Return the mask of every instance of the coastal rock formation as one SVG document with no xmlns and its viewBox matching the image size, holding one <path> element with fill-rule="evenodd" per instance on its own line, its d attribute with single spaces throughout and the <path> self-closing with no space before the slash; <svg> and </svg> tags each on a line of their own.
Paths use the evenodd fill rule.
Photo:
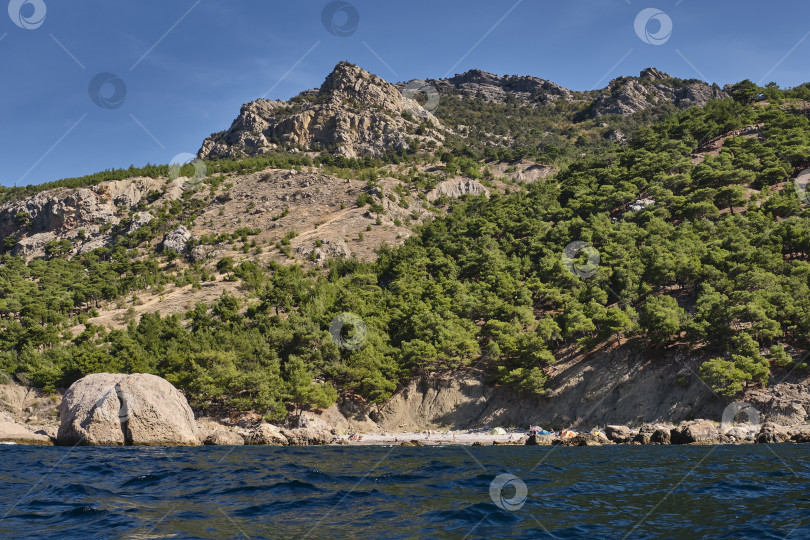
<svg viewBox="0 0 810 540">
<path fill-rule="evenodd" d="M 323 445 L 331 443 L 335 436 L 334 430 L 321 419 L 313 416 L 303 415 L 297 420 L 297 427 L 293 429 L 284 430 L 284 433 L 290 445 Z"/>
<path fill-rule="evenodd" d="M 761 389 L 756 389 L 747 400 L 759 413 L 763 418 L 775 423 L 786 426 L 792 426 L 806 424 L 810 418 L 810 381 L 802 383 L 782 383 L 771 388 Z"/>
<path fill-rule="evenodd" d="M 653 433 L 650 438 L 650 444 L 671 444 L 671 431 L 665 428 L 657 428 Z"/>
<path fill-rule="evenodd" d="M 534 445 L 547 446 L 552 445 L 554 440 L 554 436 L 550 435 L 541 435 L 535 434 L 528 437 L 525 443 L 527 445 Z"/>
<path fill-rule="evenodd" d="M 285 445 L 289 444 L 287 437 L 283 433 L 281 429 L 276 426 L 266 423 L 262 423 L 249 432 L 244 442 L 249 445 Z"/>
<path fill-rule="evenodd" d="M 759 433 L 756 439 L 758 443 L 763 443 L 768 444 L 785 442 L 791 439 L 792 435 L 787 427 L 771 422 L 767 422 L 762 425 Z"/>
<path fill-rule="evenodd" d="M 605 434 L 608 439 L 616 443 L 628 443 L 632 441 L 635 435 L 635 434 L 628 426 L 614 425 L 608 425 L 605 429 Z"/>
<path fill-rule="evenodd" d="M 102 373 L 87 376 L 71 385 L 63 397 L 60 407 L 61 422 L 57 437 L 59 445 L 199 445 L 199 434 L 193 413 L 184 396 L 167 381 L 157 376 L 146 374 L 123 375 Z"/>
<path fill-rule="evenodd" d="M 237 446 L 245 444 L 245 440 L 238 434 L 234 432 L 222 429 L 218 429 L 208 434 L 203 441 L 203 445 L 229 446 Z"/>
<path fill-rule="evenodd" d="M 51 438 L 44 434 L 34 433 L 23 425 L 15 421 L 11 416 L 4 412 L 0 412 L 0 443 L 12 443 L 28 445 L 52 445 L 53 443 Z"/>
<path fill-rule="evenodd" d="M 283 428 L 267 423 L 262 423 L 252 429 L 245 438 L 245 443 L 249 445 L 289 445 L 300 446 L 329 444 L 335 439 L 336 431 L 318 417 L 306 415 L 298 419 L 295 427 L 291 429 Z"/>
<path fill-rule="evenodd" d="M 684 422 L 679 426 L 672 429 L 670 433 L 672 444 L 702 444 L 719 442 L 719 434 L 717 429 L 713 423 L 707 420 L 697 420 L 689 422 Z"/>
<path fill-rule="evenodd" d="M 587 429 L 594 426 L 652 423 L 676 423 L 694 417 L 697 410 L 701 416 L 720 421 L 726 404 L 703 385 L 697 382 L 684 386 L 671 383 L 686 370 L 686 359 L 672 358 L 670 362 L 653 363 L 642 353 L 628 355 L 611 352 L 592 354 L 586 362 L 567 361 L 558 363 L 549 373 L 548 392 L 545 396 L 531 397 L 519 394 L 506 387 L 493 387 L 487 384 L 485 374 L 472 372 L 458 374 L 452 377 L 439 376 L 415 378 L 381 408 L 378 423 L 381 429 L 393 431 L 424 429 L 430 427 L 472 428 L 499 425 L 538 425 L 548 429 Z"/>
<path fill-rule="evenodd" d="M 599 446 L 607 444 L 613 444 L 604 433 L 598 432 L 593 432 L 589 433 L 581 433 L 569 438 L 557 439 L 551 443 L 555 445 L 570 446 Z"/>
<path fill-rule="evenodd" d="M 387 152 L 410 148 L 408 139 L 439 145 L 444 138 L 442 124 L 429 112 L 395 86 L 347 62 L 340 62 L 318 90 L 307 91 L 288 102 L 260 99 L 244 105 L 229 130 L 215 134 L 205 140 L 197 155 L 203 159 L 232 158 L 244 155 L 260 155 L 276 149 L 330 150 L 344 157 L 370 156 L 378 158 Z"/>
</svg>

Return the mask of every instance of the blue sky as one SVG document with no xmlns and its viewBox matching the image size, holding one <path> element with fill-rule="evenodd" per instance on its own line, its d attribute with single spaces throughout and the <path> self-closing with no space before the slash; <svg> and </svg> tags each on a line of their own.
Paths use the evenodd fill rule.
<svg viewBox="0 0 810 540">
<path fill-rule="evenodd" d="M 0 105 L 0 185 L 33 184 L 114 168 L 169 162 L 176 154 L 196 152 L 205 136 L 228 127 L 242 104 L 262 96 L 284 100 L 304 89 L 318 87 L 337 62 L 347 60 L 392 81 L 440 77 L 478 68 L 498 74 L 527 74 L 542 77 L 576 90 L 601 87 L 618 75 L 634 75 L 651 65 L 677 76 L 724 84 L 746 79 L 794 86 L 810 80 L 810 3 L 804 0 L 771 3 L 723 0 L 565 0 L 410 0 L 354 0 L 336 13 L 328 30 L 321 20 L 327 0 L 276 1 L 272 0 L 142 0 L 136 3 L 119 0 L 11 0 L 8 17 L 0 9 L 0 69 L 3 75 Z M 648 7 L 672 22 L 672 33 L 656 45 L 643 41 L 660 33 L 661 16 L 635 30 L 636 15 Z M 116 109 L 99 106 L 90 97 L 88 87 L 99 72 L 113 75 L 100 78 L 102 98 L 115 100 Z M 347 26 L 344 37 L 330 33 Z M 354 12 L 360 19 L 355 29 L 352 24 Z"/>
</svg>

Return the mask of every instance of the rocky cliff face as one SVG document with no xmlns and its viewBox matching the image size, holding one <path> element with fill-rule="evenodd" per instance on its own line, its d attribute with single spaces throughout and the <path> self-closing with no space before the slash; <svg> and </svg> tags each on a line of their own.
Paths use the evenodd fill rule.
<svg viewBox="0 0 810 540">
<path fill-rule="evenodd" d="M 71 252 L 87 252 L 105 245 L 112 240 L 108 227 L 117 225 L 152 192 L 158 192 L 158 202 L 179 199 L 182 193 L 182 178 L 167 183 L 167 179 L 133 178 L 125 180 L 105 182 L 94 187 L 74 189 L 63 188 L 44 191 L 34 196 L 0 205 L 0 238 L 13 237 L 17 242 L 11 253 L 26 257 L 39 256 L 50 242 L 67 239 L 71 241 Z M 134 215 L 128 232 L 134 232 L 137 228 L 150 221 L 152 216 L 147 211 Z"/>
<path fill-rule="evenodd" d="M 353 65 L 343 62 L 328 76 L 319 90 L 305 92 L 288 102 L 259 99 L 243 106 L 239 116 L 228 131 L 213 135 L 205 140 L 197 155 L 202 159 L 231 158 L 246 155 L 258 155 L 277 149 L 288 149 L 315 151 L 325 149 L 346 157 L 368 156 L 379 157 L 389 151 L 409 148 L 409 140 L 438 144 L 444 139 L 441 123 L 414 100 L 407 97 L 395 86 Z"/>
<path fill-rule="evenodd" d="M 700 416 L 720 420 L 725 404 L 693 374 L 700 359 L 672 358 L 665 362 L 650 362 L 644 355 L 622 350 L 615 350 L 607 353 L 597 353 L 585 359 L 577 357 L 560 363 L 549 373 L 548 394 L 541 397 L 519 394 L 507 387 L 493 387 L 486 383 L 486 375 L 480 373 L 458 374 L 451 377 L 430 377 L 414 380 L 394 396 L 382 409 L 377 419 L 381 428 L 385 430 L 435 428 L 454 426 L 464 428 L 536 424 L 546 427 L 584 429 L 613 423 L 678 422 Z M 678 384 L 679 377 L 686 384 Z"/>
<path fill-rule="evenodd" d="M 678 356 L 650 361 L 644 354 L 615 350 L 607 353 L 598 353 L 585 358 L 573 358 L 556 366 L 548 383 L 549 394 L 541 397 L 519 394 L 507 387 L 489 385 L 485 374 L 476 371 L 426 376 L 412 380 L 380 408 L 362 407 L 347 401 L 334 408 L 321 416 L 328 422 L 344 430 L 397 432 L 430 429 L 477 429 L 498 426 L 517 426 L 524 429 L 531 425 L 540 425 L 548 429 L 570 428 L 579 430 L 608 425 L 676 424 L 698 418 L 719 422 L 731 422 L 735 416 L 729 402 L 715 395 L 694 373 L 703 359 Z M 773 423 L 783 426 L 805 426 L 810 420 L 810 378 L 791 383 L 787 382 L 765 388 L 751 388 L 737 401 L 751 407 L 756 417 L 748 419 L 753 424 Z"/>
</svg>

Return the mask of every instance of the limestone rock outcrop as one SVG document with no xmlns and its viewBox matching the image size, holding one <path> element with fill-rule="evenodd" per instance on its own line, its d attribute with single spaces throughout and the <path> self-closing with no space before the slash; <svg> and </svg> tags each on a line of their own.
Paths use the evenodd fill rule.
<svg viewBox="0 0 810 540">
<path fill-rule="evenodd" d="M 681 109 L 704 105 L 713 99 L 724 99 L 731 96 L 716 85 L 711 86 L 702 81 L 694 80 L 684 81 L 673 77 L 654 68 L 649 68 L 642 71 L 639 77 L 620 77 L 611 81 L 607 88 L 601 91 L 599 96 L 593 103 L 590 109 L 590 117 L 597 117 L 610 114 L 627 116 L 654 106 L 670 103 Z"/>
<path fill-rule="evenodd" d="M 276 149 L 327 150 L 348 158 L 362 156 L 380 157 L 389 151 L 409 148 L 408 139 L 439 145 L 444 138 L 442 124 L 415 100 L 405 95 L 396 86 L 347 62 L 340 62 L 318 90 L 305 92 L 288 102 L 260 99 L 243 106 L 239 115 L 227 131 L 215 134 L 205 140 L 197 155 L 203 159 L 231 158 L 243 155 L 260 155 Z"/>
<path fill-rule="evenodd" d="M 475 180 L 465 179 L 451 179 L 439 183 L 427 196 L 429 201 L 433 201 L 444 196 L 452 198 L 457 198 L 463 195 L 489 195 L 489 190 L 479 182 Z"/>
<path fill-rule="evenodd" d="M 188 242 L 193 238 L 192 233 L 183 225 L 179 226 L 165 236 L 162 245 L 164 250 L 172 250 L 178 253 L 184 253 L 188 250 L 187 247 Z"/>
<path fill-rule="evenodd" d="M 146 374 L 129 375 L 101 373 L 87 376 L 74 383 L 65 393 L 59 411 L 61 421 L 56 441 L 61 445 L 154 445 L 191 446 L 200 444 L 199 431 L 192 411 L 183 395 L 167 381 L 157 376 Z"/>
<path fill-rule="evenodd" d="M 64 188 L 49 189 L 24 198 L 0 204 L 0 238 L 14 237 L 17 241 L 11 253 L 25 257 L 41 256 L 47 244 L 55 240 L 68 240 L 68 253 L 83 253 L 108 244 L 113 237 L 109 226 L 116 226 L 151 193 L 158 193 L 158 197 L 168 201 L 178 198 L 181 194 L 174 184 L 167 186 L 165 180 L 138 177 L 125 180 L 104 182 L 94 186 L 74 189 Z M 137 212 L 125 232 L 133 232 L 150 222 L 154 218 L 149 212 Z"/>
<path fill-rule="evenodd" d="M 426 82 L 439 91 L 442 97 L 458 95 L 468 98 L 476 98 L 499 103 L 511 100 L 524 105 L 539 106 L 549 106 L 559 102 L 591 103 L 588 110 L 590 118 L 611 114 L 627 116 L 656 105 L 671 103 L 680 108 L 705 105 L 710 99 L 723 99 L 731 96 L 716 85 L 710 85 L 700 80 L 683 80 L 675 78 L 654 68 L 646 68 L 636 77 L 620 77 L 612 80 L 606 88 L 590 92 L 572 91 L 552 82 L 532 76 L 500 76 L 474 69 L 447 79 L 430 79 Z M 611 137 L 621 141 L 623 134 L 615 131 Z"/>
<path fill-rule="evenodd" d="M 570 103 L 574 98 L 574 92 L 552 82 L 540 78 L 529 76 L 506 76 L 502 77 L 476 69 L 474 69 L 448 79 L 436 80 L 428 80 L 437 90 L 445 92 L 453 90 L 469 97 L 480 98 L 490 101 L 505 102 L 509 96 L 525 103 L 536 102 L 546 105 L 551 104 L 558 99 Z"/>
</svg>

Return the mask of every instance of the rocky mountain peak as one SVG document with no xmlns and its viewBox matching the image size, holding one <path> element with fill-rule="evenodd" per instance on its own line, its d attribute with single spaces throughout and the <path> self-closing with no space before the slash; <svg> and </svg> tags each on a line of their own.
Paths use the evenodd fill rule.
<svg viewBox="0 0 810 540">
<path fill-rule="evenodd" d="M 441 95 L 465 99 L 480 99 L 500 103 L 510 102 L 530 107 L 555 107 L 561 103 L 572 103 L 583 107 L 579 120 L 607 115 L 628 116 L 652 107 L 664 107 L 671 104 L 679 108 L 705 105 L 709 100 L 729 98 L 727 92 L 698 80 L 681 80 L 650 66 L 635 77 L 619 77 L 611 81 L 605 89 L 585 92 L 573 91 L 547 80 L 531 76 L 500 76 L 476 69 L 444 79 L 432 79 L 392 84 L 357 66 L 345 61 L 337 64 L 318 89 L 305 91 L 288 101 L 257 100 L 243 106 L 239 115 L 227 131 L 214 134 L 205 140 L 197 155 L 202 159 L 236 158 L 276 151 L 326 151 L 345 157 L 381 157 L 387 153 L 406 150 L 416 143 L 421 148 L 443 145 L 447 131 L 437 119 L 414 100 L 406 90 L 431 86 Z"/>
<path fill-rule="evenodd" d="M 415 101 L 406 96 L 394 85 L 348 62 L 340 62 L 328 76 L 317 91 L 307 91 L 287 102 L 260 99 L 243 106 L 239 115 L 228 131 L 215 134 L 206 139 L 197 155 L 202 159 L 225 158 L 262 154 L 278 149 L 313 151 L 327 150 L 346 157 L 368 156 L 379 157 L 387 152 L 410 148 L 408 140 L 437 145 L 444 140 L 442 124 Z"/>
<path fill-rule="evenodd" d="M 325 79 L 319 90 L 319 94 L 343 94 L 347 95 L 359 93 L 365 88 L 371 85 L 382 86 L 388 85 L 389 83 L 353 64 L 344 61 L 337 64 L 331 73 Z"/>
<path fill-rule="evenodd" d="M 368 72 L 357 66 L 344 61 L 339 63 L 326 78 L 319 91 L 319 96 L 325 98 L 331 98 L 338 106 L 347 100 L 353 100 L 367 106 L 373 106 L 382 107 L 394 113 L 401 114 L 404 110 L 418 108 L 418 104 L 410 100 L 394 85 L 373 74 Z"/>
<path fill-rule="evenodd" d="M 713 99 L 725 99 L 731 96 L 716 86 L 695 79 L 686 80 L 676 78 L 655 68 L 646 68 L 640 72 L 639 77 L 619 77 L 610 81 L 608 87 L 600 91 L 600 96 L 590 105 L 589 116 L 596 117 L 612 114 L 628 116 L 640 111 L 661 105 L 672 104 L 681 109 L 697 106 L 703 106 Z"/>
<path fill-rule="evenodd" d="M 672 77 L 668 74 L 657 69 L 653 67 L 649 67 L 641 71 L 639 78 L 653 80 L 653 81 L 671 79 Z"/>
</svg>

